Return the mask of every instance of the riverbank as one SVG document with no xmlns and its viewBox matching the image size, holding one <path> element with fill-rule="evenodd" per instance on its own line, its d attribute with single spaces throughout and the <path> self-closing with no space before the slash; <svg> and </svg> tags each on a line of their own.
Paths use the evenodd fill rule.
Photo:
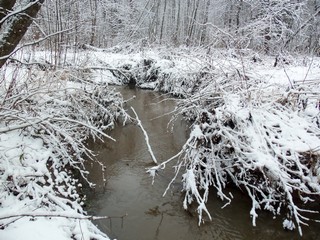
<svg viewBox="0 0 320 240">
<path fill-rule="evenodd" d="M 197 203 L 191 204 L 186 211 L 183 207 L 183 187 L 181 174 L 172 185 L 164 197 L 163 193 L 175 172 L 173 166 L 176 162 L 169 163 L 164 171 L 158 171 L 154 183 L 151 185 L 152 179 L 145 173 L 145 169 L 154 165 L 146 143 L 143 132 L 136 125 L 130 124 L 125 126 L 119 125 L 109 134 L 118 142 L 107 141 L 103 143 L 92 143 L 88 147 L 97 153 L 97 159 L 107 167 L 102 173 L 98 164 L 89 164 L 88 168 L 90 180 L 97 185 L 93 190 L 88 188 L 86 209 L 91 215 L 101 216 L 106 215 L 119 217 L 94 221 L 100 229 L 113 239 L 138 239 L 143 240 L 156 239 L 160 240 L 175 239 L 193 240 L 230 239 L 255 239 L 266 240 L 271 239 L 275 240 L 290 239 L 317 239 L 318 233 L 318 224 L 310 222 L 310 226 L 303 228 L 303 238 L 300 238 L 296 231 L 283 231 L 282 226 L 283 214 L 273 218 L 271 213 L 264 211 L 259 212 L 256 228 L 252 226 L 249 213 L 251 207 L 250 198 L 231 184 L 223 191 L 232 193 L 233 199 L 228 207 L 222 208 L 225 203 L 217 198 L 215 189 L 211 188 L 206 206 L 212 217 L 212 222 L 207 216 L 203 216 L 204 223 L 198 226 Z M 126 86 L 117 87 L 125 99 L 133 99 L 125 104 L 131 116 L 135 114 L 129 110 L 134 108 L 145 130 L 149 136 L 149 141 L 156 159 L 160 163 L 179 152 L 189 136 L 190 130 L 185 121 L 176 121 L 172 132 L 172 124 L 168 129 L 168 123 L 172 117 L 168 113 L 174 109 L 176 104 L 176 98 L 167 99 L 168 95 L 149 90 L 143 90 Z"/>
<path fill-rule="evenodd" d="M 249 51 L 228 51 L 193 49 L 141 49 L 137 51 L 130 49 L 89 49 L 66 57 L 67 68 L 53 70 L 47 62 L 51 59 L 47 52 L 35 52 L 31 58 L 32 68 L 25 64 L 13 63 L 4 71 L 3 94 L 1 145 L 2 149 L 0 213 L 5 219 L 1 222 L 4 228 L 0 233 L 5 239 L 19 239 L 25 230 L 39 224 L 37 228 L 48 232 L 49 224 L 56 232 L 55 239 L 80 239 L 87 234 L 86 239 L 106 239 L 107 237 L 88 221 L 78 220 L 84 213 L 77 190 L 79 186 L 76 179 L 70 178 L 69 167 L 81 169 L 84 155 L 91 153 L 82 143 L 90 134 L 102 138 L 102 131 L 112 126 L 112 122 L 121 114 L 121 97 L 111 91 L 105 84 L 129 84 L 182 97 L 175 111 L 176 116 L 183 116 L 193 123 L 191 135 L 178 155 L 177 166 L 183 173 L 185 197 L 184 207 L 195 201 L 199 206 L 197 210 L 200 224 L 204 211 L 211 217 L 206 208 L 209 190 L 215 188 L 219 197 L 227 204 L 232 201 L 232 195 L 223 190 L 230 184 L 234 184 L 244 191 L 252 201 L 251 217 L 254 226 L 259 210 L 269 210 L 275 215 L 286 212 L 287 216 L 283 221 L 283 227 L 289 229 L 298 228 L 309 220 L 302 217 L 304 210 L 299 208 L 299 202 L 308 203 L 319 196 L 319 99 L 320 59 L 306 56 L 279 58 L 258 55 Z M 71 214 L 70 218 L 34 217 L 43 214 L 44 209 L 47 213 L 66 212 Z M 148 170 L 152 175 L 164 168 L 166 164 L 162 163 Z M 17 213 L 28 213 L 28 217 L 5 218 Z M 31 239 L 42 239 L 39 234 L 28 230 Z M 302 197 L 297 202 L 293 195 L 297 193 Z M 79 174 L 85 176 L 86 172 L 82 169 Z"/>
<path fill-rule="evenodd" d="M 62 240 L 79 239 L 88 239 L 105 240 L 109 238 L 97 228 L 91 221 L 94 217 L 88 216 L 82 208 L 86 197 L 81 195 L 79 178 L 87 178 L 88 173 L 84 167 L 84 162 L 91 158 L 94 162 L 93 154 L 86 146 L 86 141 L 89 137 L 99 141 L 109 136 L 103 132 L 108 129 L 112 129 L 117 118 L 121 116 L 126 116 L 122 107 L 122 97 L 111 89 L 105 84 L 98 84 L 88 80 L 78 72 L 58 71 L 42 71 L 37 68 L 11 64 L 1 71 L 3 78 L 1 90 L 0 156 L 0 239 L 13 240 L 57 239 Z"/>
<path fill-rule="evenodd" d="M 283 216 L 283 229 L 295 230 L 303 236 L 302 226 L 318 218 L 319 209 L 309 209 L 307 204 L 318 200 L 320 195 L 320 166 L 319 162 L 320 148 L 319 111 L 320 75 L 320 58 L 305 56 L 261 56 L 250 51 L 236 50 L 232 51 L 208 50 L 204 52 L 198 49 L 175 49 L 157 52 L 153 50 L 130 54 L 120 60 L 113 62 L 111 73 L 115 78 L 125 84 L 130 83 L 140 87 L 172 94 L 182 98 L 175 111 L 176 116 L 183 116 L 193 123 L 191 134 L 183 148 L 175 157 L 148 170 L 153 177 L 171 161 L 176 161 L 177 167 L 183 174 L 185 197 L 183 204 L 186 210 L 192 202 L 198 203 L 199 225 L 203 220 L 204 214 L 211 219 L 211 214 L 206 207 L 210 189 L 215 188 L 218 196 L 227 206 L 233 199 L 232 195 L 223 190 L 230 184 L 236 186 L 248 195 L 252 203 L 252 207 L 249 213 L 254 227 L 260 211 L 265 210 L 270 212 L 275 216 Z M 103 51 L 98 51 L 97 55 L 106 53 Z M 115 57 L 121 59 L 121 54 Z M 110 55 L 109 59 L 115 58 Z"/>
</svg>

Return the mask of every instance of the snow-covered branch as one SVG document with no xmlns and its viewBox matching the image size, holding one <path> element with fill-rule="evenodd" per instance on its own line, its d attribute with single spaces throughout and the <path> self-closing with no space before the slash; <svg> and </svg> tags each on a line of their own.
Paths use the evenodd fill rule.
<svg viewBox="0 0 320 240">
<path fill-rule="evenodd" d="M 91 224 L 89 220 L 98 219 L 92 216 L 87 216 L 82 207 L 85 199 L 80 194 L 82 185 L 78 179 L 83 176 L 82 182 L 87 182 L 90 187 L 94 185 L 87 180 L 88 173 L 85 168 L 85 161 L 95 161 L 92 151 L 86 147 L 86 140 L 90 138 L 103 140 L 105 138 L 115 140 L 105 133 L 106 129 L 112 128 L 118 117 L 122 116 L 126 118 L 126 114 L 122 107 L 123 101 L 120 95 L 104 85 L 95 84 L 91 81 L 81 81 L 75 82 L 59 79 L 49 72 L 37 74 L 35 77 L 25 73 L 30 70 L 21 66 L 17 75 L 12 76 L 17 79 L 11 81 L 7 75 L 6 80 L 11 82 L 10 88 L 6 88 L 4 84 L 0 85 L 1 96 L 0 117 L 0 181 L 4 183 L 0 187 L 0 194 L 1 204 L 10 204 L 6 201 L 18 199 L 23 207 L 15 207 L 16 213 L 9 212 L 4 208 L 0 208 L 0 224 L 4 229 L 23 217 L 61 218 L 68 219 L 73 222 L 79 220 L 88 227 L 86 231 L 91 231 L 90 236 L 95 239 L 109 239 Z M 35 73 L 37 68 L 32 68 Z"/>
<path fill-rule="evenodd" d="M 187 121 L 192 121 L 192 129 L 189 138 L 178 154 L 147 171 L 155 178 L 157 172 L 165 168 L 168 163 L 176 159 L 176 170 L 182 172 L 183 191 L 185 192 L 184 207 L 186 208 L 194 201 L 198 204 L 199 224 L 203 219 L 203 212 L 212 217 L 205 205 L 208 200 L 208 192 L 214 187 L 219 198 L 229 204 L 233 199 L 223 191 L 231 184 L 246 192 L 252 203 L 250 214 L 254 227 L 260 210 L 266 210 L 276 215 L 285 213 L 283 227 L 291 230 L 296 228 L 302 236 L 302 225 L 307 225 L 310 220 L 319 218 L 319 212 L 309 209 L 305 203 L 316 201 L 320 195 L 320 143 L 319 114 L 318 100 L 314 93 L 319 91 L 319 81 L 315 81 L 310 84 L 302 82 L 294 89 L 287 91 L 287 86 L 267 84 L 247 68 L 245 74 L 249 76 L 244 78 L 234 66 L 229 69 L 224 68 L 224 72 L 219 72 L 220 69 L 215 68 L 202 75 L 198 75 L 197 90 L 180 101 L 175 111 L 175 115 L 184 116 Z M 177 171 L 171 180 L 174 181 L 178 175 Z"/>
<path fill-rule="evenodd" d="M 27 127 L 36 125 L 48 119 L 49 118 L 45 118 L 43 119 L 39 119 L 35 121 L 31 122 L 29 121 L 31 120 L 26 121 L 28 122 L 23 124 L 10 126 L 0 128 L 0 133 L 5 133 L 11 131 L 17 130 L 18 129 L 22 129 Z"/>
<path fill-rule="evenodd" d="M 157 164 L 157 160 L 156 157 L 155 157 L 150 144 L 148 135 L 143 126 L 136 112 L 132 106 L 131 109 L 135 115 L 136 121 L 138 125 L 141 129 L 145 137 L 146 145 L 147 143 L 148 150 L 151 156 L 154 163 Z"/>
</svg>

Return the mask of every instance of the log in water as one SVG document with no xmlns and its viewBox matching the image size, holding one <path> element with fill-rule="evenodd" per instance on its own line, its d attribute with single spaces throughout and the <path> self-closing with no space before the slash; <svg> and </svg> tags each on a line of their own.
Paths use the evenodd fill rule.
<svg viewBox="0 0 320 240">
<path fill-rule="evenodd" d="M 125 218 L 112 218 L 95 222 L 102 231 L 106 232 L 110 238 L 115 238 L 119 240 L 169 240 L 173 239 L 194 240 L 220 239 L 218 240 L 239 239 L 320 239 L 316 225 L 304 229 L 304 237 L 300 238 L 297 231 L 291 232 L 282 229 L 282 215 L 273 220 L 271 213 L 263 212 L 258 212 L 257 226 L 253 228 L 250 217 L 251 201 L 239 191 L 234 189 L 227 189 L 226 192 L 231 191 L 234 198 L 231 204 L 222 210 L 221 208 L 225 204 L 219 200 L 212 188 L 208 204 L 213 220 L 198 226 L 198 220 L 196 212 L 196 206 L 187 211 L 183 209 L 182 203 L 183 199 L 182 186 L 179 182 L 174 184 L 166 196 L 162 197 L 164 191 L 173 176 L 173 169 L 169 166 L 157 176 L 153 185 L 151 184 L 152 180 L 146 173 L 146 169 L 154 164 L 149 152 L 141 129 L 137 126 L 132 124 L 124 126 L 117 126 L 110 134 L 118 142 L 91 143 L 90 148 L 100 155 L 96 158 L 106 166 L 104 173 L 98 164 L 89 166 L 90 180 L 97 184 L 95 191 L 90 191 L 87 195 L 89 212 L 94 215 L 119 217 L 128 214 Z M 176 154 L 184 143 L 188 136 L 188 128 L 186 123 L 176 122 L 172 133 L 167 128 L 170 116 L 164 115 L 172 110 L 175 105 L 175 101 L 161 101 L 166 97 L 154 92 L 124 87 L 119 90 L 123 95 L 125 99 L 130 99 L 135 94 L 136 98 L 128 103 L 128 109 L 132 106 L 138 114 L 141 121 L 150 138 L 150 144 L 159 163 Z"/>
</svg>

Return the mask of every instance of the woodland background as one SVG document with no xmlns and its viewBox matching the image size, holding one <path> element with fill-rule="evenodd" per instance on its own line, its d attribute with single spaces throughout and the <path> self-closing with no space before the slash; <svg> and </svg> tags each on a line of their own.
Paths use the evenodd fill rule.
<svg viewBox="0 0 320 240">
<path fill-rule="evenodd" d="M 45 49 L 49 49 L 60 55 L 67 51 L 70 46 L 82 46 L 86 44 L 101 48 L 138 42 L 142 47 L 152 44 L 158 44 L 172 46 L 199 46 L 207 48 L 228 48 L 253 49 L 259 52 L 270 54 L 282 54 L 287 52 L 319 54 L 320 22 L 320 0 L 314 0 L 188 0 L 184 1 L 180 0 L 100 0 L 66 1 L 57 0 L 45 2 L 26 37 L 25 42 L 37 41 L 53 34 L 49 41 L 45 41 L 39 45 Z M 54 63 L 63 61 L 63 58 L 56 58 Z M 21 5 L 26 2 L 38 2 L 36 1 L 21 1 Z"/>
</svg>

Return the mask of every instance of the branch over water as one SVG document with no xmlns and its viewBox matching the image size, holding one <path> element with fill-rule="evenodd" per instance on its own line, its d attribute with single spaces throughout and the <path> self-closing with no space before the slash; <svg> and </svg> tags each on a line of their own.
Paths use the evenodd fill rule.
<svg viewBox="0 0 320 240">
<path fill-rule="evenodd" d="M 142 124 L 136 112 L 132 106 L 131 108 L 132 110 L 135 115 L 137 122 L 137 123 L 141 129 L 145 137 L 146 145 L 147 143 L 148 150 L 151 156 L 153 161 L 157 164 L 158 163 L 156 158 L 155 157 L 150 144 L 149 142 L 149 138 L 147 133 Z"/>
</svg>

